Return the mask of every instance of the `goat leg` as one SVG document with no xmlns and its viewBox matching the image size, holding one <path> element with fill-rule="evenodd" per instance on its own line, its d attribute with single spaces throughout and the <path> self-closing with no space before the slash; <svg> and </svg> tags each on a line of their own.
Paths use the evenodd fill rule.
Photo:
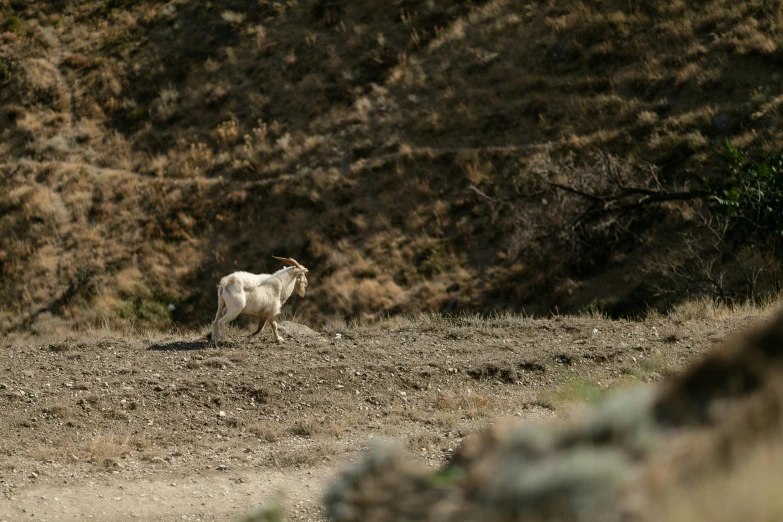
<svg viewBox="0 0 783 522">
<path fill-rule="evenodd" d="M 258 326 L 257 330 L 250 334 L 249 337 L 252 337 L 263 331 L 267 323 L 267 322 L 265 317 L 260 317 Z"/>
<path fill-rule="evenodd" d="M 274 319 L 270 321 L 270 326 L 271 324 L 273 334 L 277 343 L 282 343 L 284 342 L 283 338 L 279 335 L 277 322 Z"/>
</svg>

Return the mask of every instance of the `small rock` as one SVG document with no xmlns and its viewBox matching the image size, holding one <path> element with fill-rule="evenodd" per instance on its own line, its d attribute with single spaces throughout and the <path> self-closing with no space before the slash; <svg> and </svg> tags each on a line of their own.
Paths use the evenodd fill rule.
<svg viewBox="0 0 783 522">
<path fill-rule="evenodd" d="M 337 385 L 335 385 L 335 389 L 339 390 L 344 388 L 344 386 L 339 384 Z"/>
<path fill-rule="evenodd" d="M 221 410 L 218 414 L 218 416 L 222 418 L 226 417 L 226 412 Z"/>
</svg>

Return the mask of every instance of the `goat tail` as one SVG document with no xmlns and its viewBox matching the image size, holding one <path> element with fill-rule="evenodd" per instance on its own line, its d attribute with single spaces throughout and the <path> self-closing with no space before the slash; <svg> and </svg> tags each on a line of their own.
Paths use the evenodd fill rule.
<svg viewBox="0 0 783 522">
<path fill-rule="evenodd" d="M 225 293 L 235 294 L 241 292 L 243 289 L 243 285 L 241 280 L 233 275 L 229 275 L 231 276 L 224 277 L 220 282 L 218 286 L 218 294 L 221 295 Z"/>
</svg>

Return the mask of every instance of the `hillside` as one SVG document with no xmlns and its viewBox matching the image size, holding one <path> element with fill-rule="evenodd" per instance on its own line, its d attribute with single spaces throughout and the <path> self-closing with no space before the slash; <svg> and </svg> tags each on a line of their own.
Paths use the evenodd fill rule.
<svg viewBox="0 0 783 522">
<path fill-rule="evenodd" d="M 668 201 L 587 221 L 580 219 L 591 203 L 558 185 L 589 191 L 611 190 L 613 179 L 631 186 L 673 192 L 697 188 L 699 176 L 713 176 L 717 149 L 724 140 L 759 151 L 780 148 L 782 2 L 604 2 L 587 4 L 566 0 L 537 3 L 396 0 L 392 2 L 286 1 L 167 2 L 130 0 L 32 2 L 0 0 L 0 327 L 4 330 L 26 327 L 44 333 L 79 322 L 201 325 L 214 315 L 214 287 L 219 277 L 237 268 L 265 273 L 276 268 L 269 255 L 292 256 L 311 269 L 311 293 L 293 304 L 298 321 L 316 324 L 337 316 L 356 317 L 421 310 L 466 311 L 513 310 L 539 314 L 597 306 L 615 315 L 636 314 L 705 288 L 683 286 L 667 248 L 692 259 L 682 232 L 699 233 L 699 200 Z M 728 272 L 726 285 L 743 286 L 742 276 Z"/>
</svg>

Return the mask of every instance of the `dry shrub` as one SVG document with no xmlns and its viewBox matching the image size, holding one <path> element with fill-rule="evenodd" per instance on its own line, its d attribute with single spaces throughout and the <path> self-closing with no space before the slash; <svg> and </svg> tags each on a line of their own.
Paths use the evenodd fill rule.
<svg viewBox="0 0 783 522">
<path fill-rule="evenodd" d="M 227 357 L 219 356 L 213 356 L 215 357 L 210 357 L 202 361 L 202 365 L 206 367 L 217 369 L 224 369 L 233 367 L 235 365 Z"/>
<path fill-rule="evenodd" d="M 758 19 L 754 18 L 748 18 L 734 27 L 725 40 L 726 44 L 732 45 L 741 54 L 757 53 L 764 55 L 768 55 L 772 54 L 777 50 L 778 46 L 775 40 L 767 33 L 769 27 L 764 27 Z"/>
<path fill-rule="evenodd" d="M 66 224 L 70 218 L 70 214 L 60 195 L 48 187 L 43 185 L 34 184 L 21 186 L 8 193 L 7 200 L 8 204 L 19 208 L 27 219 L 37 219 L 48 223 L 57 228 Z"/>
<path fill-rule="evenodd" d="M 317 429 L 316 424 L 310 419 L 303 419 L 295 422 L 289 429 L 289 431 L 292 435 L 300 437 L 306 437 L 308 438 L 314 435 Z"/>
<path fill-rule="evenodd" d="M 331 437 L 338 437 L 346 432 L 347 424 L 346 420 L 342 417 L 336 419 L 332 416 L 325 416 L 321 417 L 309 417 L 295 422 L 288 430 L 291 435 L 302 437 L 311 438 L 323 435 Z"/>
<path fill-rule="evenodd" d="M 22 69 L 24 73 L 21 92 L 25 93 L 29 102 L 33 104 L 39 103 L 43 105 L 48 105 L 59 111 L 64 111 L 69 108 L 70 100 L 66 85 L 56 65 L 43 58 L 33 58 L 26 61 Z"/>
<path fill-rule="evenodd" d="M 99 463 L 103 463 L 106 459 L 122 457 L 129 454 L 133 449 L 131 435 L 121 435 L 110 433 L 99 433 L 92 436 L 84 445 L 84 449 L 88 455 L 96 459 Z"/>
<path fill-rule="evenodd" d="M 422 433 L 408 435 L 406 439 L 406 446 L 411 450 L 417 453 L 425 453 L 442 450 L 446 439 L 442 436 L 440 434 L 428 432 L 424 432 Z"/>
<path fill-rule="evenodd" d="M 54 402 L 42 408 L 42 410 L 45 414 L 50 415 L 56 418 L 63 419 L 68 419 L 72 417 L 74 412 L 73 408 L 69 405 L 65 403 L 61 402 Z"/>
<path fill-rule="evenodd" d="M 386 310 L 398 304 L 404 296 L 404 292 L 400 286 L 396 284 L 392 277 L 387 274 L 382 274 L 372 277 L 362 277 L 353 271 L 368 272 L 370 265 L 363 269 L 361 263 L 343 268 L 323 280 L 320 285 L 322 289 L 337 297 L 337 306 L 341 309 L 348 309 L 352 314 L 371 315 Z"/>
<path fill-rule="evenodd" d="M 310 467 L 320 465 L 329 460 L 341 451 L 334 443 L 317 440 L 298 445 L 277 447 L 270 452 L 268 458 L 273 465 L 283 468 L 296 467 Z"/>
<path fill-rule="evenodd" d="M 383 274 L 376 278 L 360 280 L 356 288 L 353 290 L 352 295 L 354 301 L 360 309 L 365 309 L 372 312 L 387 309 L 396 303 L 399 298 L 403 294 L 403 290 L 396 284 L 390 276 Z"/>
<path fill-rule="evenodd" d="M 438 394 L 434 401 L 434 407 L 438 410 L 453 413 L 457 412 L 469 419 L 482 418 L 495 414 L 500 404 L 495 396 L 474 391 L 468 388 L 457 391 L 450 391 Z"/>
<path fill-rule="evenodd" d="M 257 437 L 271 443 L 276 442 L 284 438 L 286 434 L 286 429 L 280 422 L 272 419 L 261 419 L 247 426 L 247 431 L 248 431 Z"/>
<path fill-rule="evenodd" d="M 121 293 L 125 293 L 129 294 L 134 293 L 137 286 L 142 279 L 142 275 L 138 268 L 134 266 L 132 266 L 119 271 L 114 277 L 117 289 Z"/>
</svg>

